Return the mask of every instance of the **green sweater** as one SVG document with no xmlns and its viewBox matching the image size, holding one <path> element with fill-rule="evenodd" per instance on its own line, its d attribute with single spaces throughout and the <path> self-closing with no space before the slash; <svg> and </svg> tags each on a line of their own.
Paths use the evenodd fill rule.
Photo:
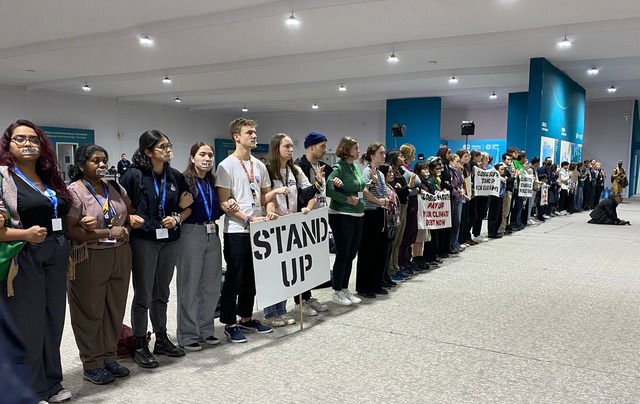
<svg viewBox="0 0 640 404">
<path fill-rule="evenodd" d="M 356 205 L 351 205 L 347 203 L 348 196 L 357 196 L 358 192 L 362 192 L 365 187 L 365 182 L 363 176 L 356 163 L 348 164 L 340 158 L 333 167 L 333 170 L 327 180 L 327 196 L 331 198 L 330 209 L 339 213 L 361 216 L 364 212 L 365 203 L 361 198 Z M 332 180 L 337 177 L 344 183 L 341 188 L 334 187 Z"/>
</svg>

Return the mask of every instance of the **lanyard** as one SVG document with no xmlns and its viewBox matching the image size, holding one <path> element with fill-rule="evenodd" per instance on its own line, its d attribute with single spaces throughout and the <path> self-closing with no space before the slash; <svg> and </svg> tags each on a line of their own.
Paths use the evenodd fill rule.
<svg viewBox="0 0 640 404">
<path fill-rule="evenodd" d="M 152 172 L 153 177 L 156 196 L 160 198 L 158 205 L 158 210 L 161 218 L 163 217 L 165 208 L 166 200 L 166 186 L 167 172 L 166 167 L 163 171 L 163 178 L 161 182 L 160 186 L 158 185 L 155 172 Z M 160 187 L 162 187 L 162 193 L 160 193 Z"/>
<path fill-rule="evenodd" d="M 357 168 L 355 163 L 352 163 L 352 164 L 350 167 L 352 171 L 357 182 L 358 182 L 359 188 L 362 188 L 362 186 L 364 183 L 360 175 L 358 168 Z"/>
<path fill-rule="evenodd" d="M 32 181 L 23 174 L 19 168 L 14 166 L 14 172 L 29 185 L 35 190 L 37 191 L 48 199 L 49 199 L 53 206 L 54 210 L 54 217 L 58 217 L 58 200 L 55 191 L 51 189 L 43 182 L 42 183 L 43 187 L 45 188 L 45 192 L 41 191 Z"/>
<path fill-rule="evenodd" d="M 203 197 L 204 205 L 207 216 L 208 221 L 211 221 L 212 215 L 213 197 L 213 193 L 211 192 L 210 185 L 207 181 L 206 188 L 207 192 L 205 192 L 198 177 L 197 183 L 198 188 Z"/>
<path fill-rule="evenodd" d="M 289 175 L 289 170 L 288 166 L 286 166 L 285 177 L 283 183 L 284 181 L 284 186 L 288 188 L 289 187 L 288 183 Z M 289 193 L 288 191 L 286 195 L 285 193 L 286 202 L 287 212 L 289 212 L 290 205 L 289 202 Z"/>
<path fill-rule="evenodd" d="M 248 178 L 249 182 L 249 186 L 255 201 L 257 197 L 256 192 L 256 187 L 254 183 L 253 184 L 254 178 L 254 165 L 252 160 L 251 159 L 249 160 L 250 164 L 251 172 L 249 173 L 246 168 L 243 161 L 240 157 L 240 156 L 234 153 L 234 154 L 238 160 Z"/>
<path fill-rule="evenodd" d="M 104 196 L 104 203 L 100 202 L 100 200 L 95 190 L 91 184 L 87 181 L 83 179 L 83 183 L 90 192 L 94 197 L 99 204 L 101 206 L 104 218 L 104 224 L 105 228 L 112 228 L 115 219 L 116 213 L 113 207 L 109 198 L 108 185 L 103 182 Z"/>
</svg>

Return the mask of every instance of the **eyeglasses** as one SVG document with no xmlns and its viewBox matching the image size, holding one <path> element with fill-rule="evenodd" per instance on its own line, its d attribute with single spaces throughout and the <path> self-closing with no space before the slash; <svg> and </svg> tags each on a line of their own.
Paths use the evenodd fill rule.
<svg viewBox="0 0 640 404">
<path fill-rule="evenodd" d="M 157 149 L 164 151 L 168 150 L 173 148 L 173 144 L 169 143 L 167 143 L 160 145 L 156 146 L 156 150 Z"/>
<path fill-rule="evenodd" d="M 18 146 L 23 146 L 28 142 L 32 145 L 40 146 L 41 142 L 40 138 L 36 136 L 27 137 L 27 136 L 18 135 L 10 139 Z"/>
</svg>

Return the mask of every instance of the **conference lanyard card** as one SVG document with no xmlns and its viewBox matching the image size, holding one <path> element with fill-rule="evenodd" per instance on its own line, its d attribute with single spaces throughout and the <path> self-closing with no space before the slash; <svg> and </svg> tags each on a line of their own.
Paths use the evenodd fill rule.
<svg viewBox="0 0 640 404">
<path fill-rule="evenodd" d="M 169 237 L 169 233 L 167 228 L 159 228 L 161 229 L 156 229 L 156 238 L 159 240 L 163 239 L 167 239 Z"/>
<path fill-rule="evenodd" d="M 216 234 L 216 228 L 215 223 L 205 223 L 206 230 L 207 234 Z"/>
<path fill-rule="evenodd" d="M 358 196 L 359 199 L 363 199 L 364 197 L 364 193 L 362 192 L 358 192 L 357 196 Z"/>
<path fill-rule="evenodd" d="M 101 243 L 110 243 L 114 244 L 118 242 L 117 241 L 116 239 L 103 238 L 99 238 L 101 239 L 97 240 Z"/>
<path fill-rule="evenodd" d="M 62 225 L 62 219 L 60 218 L 53 218 L 52 221 L 52 231 L 59 231 L 63 230 Z"/>
</svg>

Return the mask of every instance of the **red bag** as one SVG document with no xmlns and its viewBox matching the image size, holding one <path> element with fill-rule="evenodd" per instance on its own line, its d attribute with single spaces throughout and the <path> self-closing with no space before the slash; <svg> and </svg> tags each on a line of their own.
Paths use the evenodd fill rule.
<svg viewBox="0 0 640 404">
<path fill-rule="evenodd" d="M 133 358 L 135 354 L 136 346 L 136 339 L 131 328 L 124 324 L 121 327 L 120 335 L 117 346 L 117 355 L 118 359 Z M 147 331 L 146 340 L 148 344 L 151 339 L 151 333 Z"/>
</svg>

